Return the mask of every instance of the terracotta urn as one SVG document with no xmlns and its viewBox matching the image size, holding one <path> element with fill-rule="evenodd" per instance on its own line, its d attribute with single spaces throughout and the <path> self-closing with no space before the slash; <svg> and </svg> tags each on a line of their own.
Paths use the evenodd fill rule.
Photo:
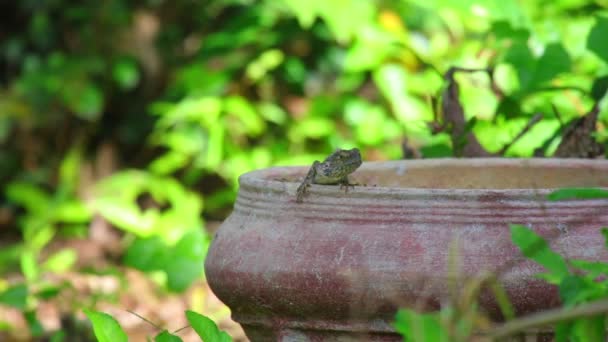
<svg viewBox="0 0 608 342">
<path fill-rule="evenodd" d="M 206 259 L 205 270 L 208 282 L 215 294 L 230 307 L 234 319 L 240 323 L 251 341 L 401 341 L 391 325 L 398 307 L 408 307 L 426 311 L 438 309 L 449 294 L 448 282 L 455 277 L 463 281 L 482 272 L 495 272 L 507 292 L 518 316 L 559 305 L 557 289 L 533 277 L 543 268 L 523 258 L 511 241 L 509 224 L 524 224 L 547 238 L 554 249 L 565 257 L 608 261 L 608 255 L 599 229 L 608 225 L 608 200 L 584 200 L 546 201 L 546 195 L 555 189 L 565 187 L 608 187 L 608 160 L 549 159 L 433 159 L 364 163 L 350 178 L 361 185 L 346 192 L 338 186 L 313 185 L 303 203 L 295 203 L 295 191 L 306 171 L 306 167 L 278 167 L 250 172 L 240 177 L 240 188 L 233 212 L 217 231 Z M 480 296 L 480 306 L 493 318 L 500 319 L 500 313 L 490 293 Z M 449 260 L 455 256 L 457 267 Z"/>
</svg>

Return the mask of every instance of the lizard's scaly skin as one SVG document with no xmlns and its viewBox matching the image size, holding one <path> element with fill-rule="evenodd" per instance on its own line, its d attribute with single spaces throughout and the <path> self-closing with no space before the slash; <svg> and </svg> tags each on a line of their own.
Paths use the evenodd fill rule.
<svg viewBox="0 0 608 342">
<path fill-rule="evenodd" d="M 314 162 L 304 180 L 298 188 L 296 194 L 296 202 L 301 202 L 306 194 L 308 187 L 312 184 L 320 184 L 327 185 L 340 184 L 341 188 L 346 186 L 346 192 L 349 186 L 354 186 L 348 182 L 348 175 L 355 171 L 361 165 L 362 161 L 360 153 L 356 147 L 350 150 L 345 150 L 339 149 L 326 158 L 323 162 L 315 161 Z"/>
</svg>

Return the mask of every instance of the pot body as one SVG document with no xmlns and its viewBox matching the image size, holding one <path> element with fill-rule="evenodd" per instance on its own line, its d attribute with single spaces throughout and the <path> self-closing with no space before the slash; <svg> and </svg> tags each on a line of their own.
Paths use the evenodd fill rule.
<svg viewBox="0 0 608 342">
<path fill-rule="evenodd" d="M 424 311 L 439 309 L 454 287 L 484 272 L 493 272 L 507 292 L 518 316 L 559 305 L 556 288 L 536 279 L 533 275 L 544 270 L 537 265 L 524 259 L 511 241 L 509 224 L 524 224 L 545 237 L 555 251 L 569 258 L 608 261 L 600 228 L 608 225 L 608 200 L 598 200 L 549 202 L 545 196 L 555 188 L 591 186 L 608 187 L 608 161 L 541 159 L 442 159 L 366 163 L 350 178 L 361 185 L 346 193 L 337 186 L 313 185 L 303 203 L 294 202 L 298 181 L 306 172 L 306 168 L 273 168 L 251 172 L 241 176 L 239 193 L 233 212 L 220 227 L 212 243 L 205 264 L 206 277 L 214 293 L 231 308 L 234 319 L 240 323 L 252 341 L 285 341 L 356 340 L 401 341 L 390 325 L 399 306 Z M 493 318 L 499 320 L 501 315 L 490 292 L 480 295 L 480 306 Z"/>
</svg>

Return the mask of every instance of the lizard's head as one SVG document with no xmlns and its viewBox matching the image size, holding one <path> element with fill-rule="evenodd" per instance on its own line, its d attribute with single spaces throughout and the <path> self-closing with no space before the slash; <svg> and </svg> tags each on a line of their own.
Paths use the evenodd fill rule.
<svg viewBox="0 0 608 342">
<path fill-rule="evenodd" d="M 346 150 L 338 149 L 326 159 L 323 163 L 325 165 L 324 170 L 331 172 L 335 176 L 345 176 L 355 171 L 362 163 L 361 155 L 359 149 L 353 148 L 354 149 Z"/>
</svg>

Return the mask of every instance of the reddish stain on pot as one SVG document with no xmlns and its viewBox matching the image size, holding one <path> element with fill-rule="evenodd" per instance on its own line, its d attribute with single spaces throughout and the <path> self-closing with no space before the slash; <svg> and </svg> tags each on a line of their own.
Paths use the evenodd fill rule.
<svg viewBox="0 0 608 342">
<path fill-rule="evenodd" d="M 543 268 L 523 259 L 519 251 L 511 242 L 509 223 L 524 224 L 547 238 L 554 250 L 569 258 L 608 261 L 608 257 L 599 228 L 608 225 L 608 200 L 600 200 L 548 202 L 545 196 L 557 187 L 608 187 L 608 162 L 593 160 L 526 159 L 442 159 L 365 163 L 353 176 L 354 180 L 368 186 L 359 186 L 345 193 L 336 186 L 313 185 L 303 203 L 295 203 L 296 181 L 306 173 L 306 168 L 274 168 L 247 173 L 240 178 L 240 189 L 233 213 L 221 226 L 211 246 L 205 265 L 206 276 L 214 293 L 231 308 L 234 319 L 241 323 L 249 337 L 255 341 L 300 341 L 355 340 L 399 341 L 390 324 L 398 307 L 409 307 L 422 311 L 435 310 L 449 297 L 448 280 L 455 277 L 462 283 L 484 272 L 494 272 L 507 292 L 518 315 L 553 307 L 559 304 L 556 289 L 533 277 Z M 491 293 L 483 293 L 479 299 L 482 308 L 494 319 L 500 319 L 500 312 Z M 450 250 L 454 250 L 455 267 L 449 266 Z"/>
</svg>

